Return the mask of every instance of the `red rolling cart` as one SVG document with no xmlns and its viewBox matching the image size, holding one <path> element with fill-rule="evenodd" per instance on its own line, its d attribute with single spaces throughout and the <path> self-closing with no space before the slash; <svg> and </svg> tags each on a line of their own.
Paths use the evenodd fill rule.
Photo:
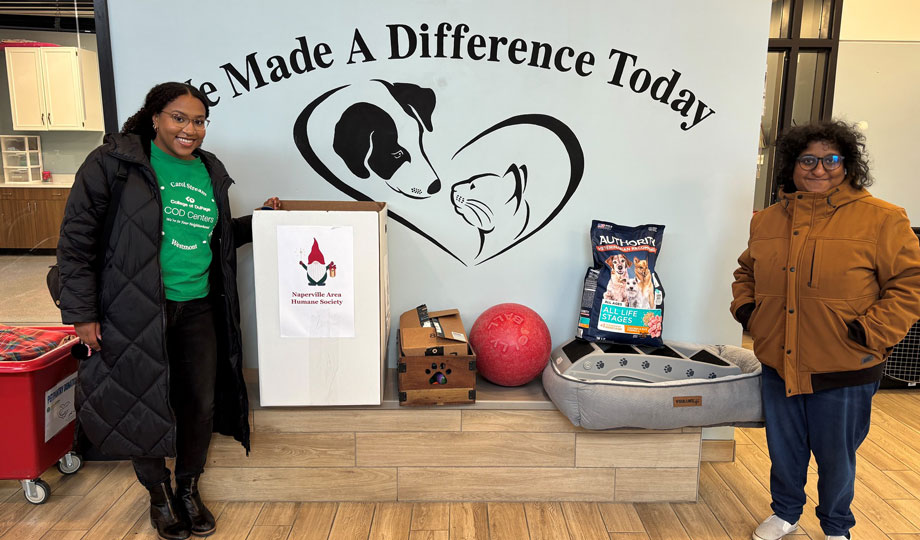
<svg viewBox="0 0 920 540">
<path fill-rule="evenodd" d="M 25 498 L 32 504 L 45 503 L 50 494 L 50 486 L 39 477 L 55 462 L 62 474 L 73 474 L 82 467 L 82 458 L 71 451 L 74 438 L 75 416 L 74 402 L 77 366 L 77 361 L 69 352 L 78 341 L 72 340 L 33 360 L 18 362 L 0 362 L 0 451 L 0 479 L 15 479 L 21 482 Z M 72 327 L 54 327 L 42 329 L 73 333 Z"/>
</svg>

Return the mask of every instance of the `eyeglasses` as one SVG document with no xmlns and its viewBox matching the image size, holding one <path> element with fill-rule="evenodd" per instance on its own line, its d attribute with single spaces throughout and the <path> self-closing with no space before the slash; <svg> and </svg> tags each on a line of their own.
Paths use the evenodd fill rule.
<svg viewBox="0 0 920 540">
<path fill-rule="evenodd" d="M 176 126 L 183 128 L 190 122 L 196 129 L 205 130 L 210 123 L 210 120 L 205 118 L 199 118 L 191 119 L 182 113 L 178 112 L 171 112 L 161 111 L 161 113 L 168 115 Z"/>
<path fill-rule="evenodd" d="M 842 164 L 844 157 L 834 154 L 832 154 L 819 158 L 813 155 L 803 155 L 797 158 L 796 161 L 801 168 L 807 171 L 814 170 L 820 161 L 826 171 L 831 171 L 839 168 Z"/>
</svg>

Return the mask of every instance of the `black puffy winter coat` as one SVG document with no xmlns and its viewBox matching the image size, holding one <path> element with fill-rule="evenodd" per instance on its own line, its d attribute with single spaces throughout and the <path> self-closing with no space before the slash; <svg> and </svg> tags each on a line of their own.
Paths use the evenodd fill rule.
<svg viewBox="0 0 920 540">
<path fill-rule="evenodd" d="M 112 457 L 170 457 L 176 454 L 176 422 L 169 403 L 169 374 L 165 338 L 165 296 L 159 260 L 162 219 L 160 192 L 149 158 L 149 142 L 131 134 L 106 135 L 103 145 L 92 151 L 78 171 L 66 207 L 57 253 L 61 277 L 61 306 L 63 323 L 101 322 L 102 350 L 80 363 L 78 379 L 83 398 L 78 413 L 82 429 L 100 451 Z M 200 149 L 196 151 L 209 172 L 218 209 L 218 220 L 212 239 L 212 260 L 210 272 L 210 298 L 214 304 L 218 341 L 218 368 L 215 401 L 214 431 L 235 437 L 249 451 L 248 397 L 242 374 L 240 316 L 236 280 L 236 247 L 252 240 L 251 217 L 232 219 L 227 190 L 233 182 L 222 163 L 212 154 Z M 107 245 L 101 247 L 114 182 L 124 182 Z"/>
</svg>

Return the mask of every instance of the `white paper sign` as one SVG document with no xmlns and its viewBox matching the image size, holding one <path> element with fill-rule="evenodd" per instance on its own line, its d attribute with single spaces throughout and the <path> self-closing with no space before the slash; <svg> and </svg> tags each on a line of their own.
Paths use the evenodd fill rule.
<svg viewBox="0 0 920 540">
<path fill-rule="evenodd" d="M 353 229 L 349 226 L 277 226 L 280 337 L 338 338 L 355 336 L 354 311 L 354 252 Z"/>
<path fill-rule="evenodd" d="M 45 407 L 45 442 L 47 442 L 69 424 L 75 420 L 76 416 L 75 405 L 75 387 L 78 374 L 74 373 L 61 381 L 45 393 L 44 403 Z"/>
</svg>

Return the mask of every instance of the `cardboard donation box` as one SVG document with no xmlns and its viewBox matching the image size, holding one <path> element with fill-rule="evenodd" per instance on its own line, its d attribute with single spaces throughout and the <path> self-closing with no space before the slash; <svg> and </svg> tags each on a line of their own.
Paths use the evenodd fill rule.
<svg viewBox="0 0 920 540">
<path fill-rule="evenodd" d="M 260 401 L 265 406 L 378 405 L 383 399 L 389 326 L 388 270 L 386 234 L 387 204 L 372 202 L 338 202 L 282 201 L 281 210 L 257 210 L 253 216 L 253 248 Z"/>
<path fill-rule="evenodd" d="M 459 312 L 455 309 L 428 313 L 424 305 L 400 315 L 399 332 L 398 392 L 400 405 L 462 404 L 475 402 L 476 359 L 469 345 L 466 333 Z"/>
</svg>

